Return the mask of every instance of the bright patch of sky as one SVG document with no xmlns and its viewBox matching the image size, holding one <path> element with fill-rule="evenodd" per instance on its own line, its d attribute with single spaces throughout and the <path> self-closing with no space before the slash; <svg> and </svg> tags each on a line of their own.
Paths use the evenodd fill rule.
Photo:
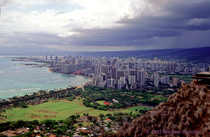
<svg viewBox="0 0 210 137">
<path fill-rule="evenodd" d="M 13 5 L 9 7 L 2 7 L 2 12 L 4 12 L 6 10 L 11 10 L 18 11 L 24 13 L 30 13 L 32 11 L 44 12 L 48 9 L 52 9 L 56 11 L 65 12 L 71 12 L 77 10 L 85 10 L 85 7 L 78 5 L 79 4 L 64 2 L 66 3 L 52 3 L 40 4 L 28 5 L 16 4 L 18 5 Z"/>
<path fill-rule="evenodd" d="M 175 0 L 177 1 L 166 0 L 90 0 L 2 0 L 1 6 L 0 37 L 0 51 L 2 46 L 9 47 L 26 47 L 30 49 L 30 47 L 42 47 L 48 50 L 49 48 L 75 51 L 126 50 L 131 49 L 133 50 L 142 49 L 181 48 L 190 45 L 187 47 L 195 47 L 200 45 L 209 46 L 210 40 L 205 37 L 210 35 L 210 6 L 210 0 Z M 190 38 L 192 43 L 188 44 Z M 204 41 L 206 43 L 199 44 Z"/>
</svg>

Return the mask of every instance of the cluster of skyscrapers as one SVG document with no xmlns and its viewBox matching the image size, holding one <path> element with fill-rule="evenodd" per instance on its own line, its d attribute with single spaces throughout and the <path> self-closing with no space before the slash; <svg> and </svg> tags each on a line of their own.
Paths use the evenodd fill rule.
<svg viewBox="0 0 210 137">
<path fill-rule="evenodd" d="M 45 59 L 50 61 L 50 65 L 53 71 L 68 74 L 80 71 L 80 75 L 81 74 L 92 78 L 92 86 L 106 87 L 119 88 L 117 89 L 127 88 L 134 89 L 139 87 L 143 87 L 148 85 L 148 83 L 152 83 L 154 86 L 159 87 L 159 83 L 172 86 L 177 86 L 178 80 L 177 78 L 173 77 L 170 80 L 170 77 L 166 75 L 161 76 L 158 74 L 173 74 L 178 73 L 182 74 L 189 73 L 189 68 L 183 68 L 181 64 L 174 61 L 163 61 L 155 57 L 154 60 L 139 58 L 141 59 L 133 58 L 135 57 L 121 59 L 117 57 L 108 58 L 104 57 L 100 58 L 95 58 L 90 56 L 86 57 L 80 56 L 70 56 L 59 57 L 55 56 L 53 60 L 51 55 L 48 60 L 47 55 Z"/>
</svg>

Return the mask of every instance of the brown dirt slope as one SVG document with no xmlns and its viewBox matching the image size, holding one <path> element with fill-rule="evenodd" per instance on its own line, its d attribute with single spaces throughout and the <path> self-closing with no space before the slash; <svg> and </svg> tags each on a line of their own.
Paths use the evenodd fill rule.
<svg viewBox="0 0 210 137">
<path fill-rule="evenodd" d="M 144 115 L 135 120 L 134 120 L 132 124 L 127 123 L 122 126 L 119 132 L 112 136 L 119 137 L 125 137 L 134 136 L 139 137 L 144 136 L 148 136 L 152 137 L 157 136 L 171 137 L 176 136 L 187 136 L 185 137 L 201 136 L 210 137 L 210 90 L 205 86 L 199 86 L 194 84 L 185 85 L 184 83 L 177 93 L 175 93 L 169 97 L 168 101 L 160 103 L 160 104 Z"/>
</svg>

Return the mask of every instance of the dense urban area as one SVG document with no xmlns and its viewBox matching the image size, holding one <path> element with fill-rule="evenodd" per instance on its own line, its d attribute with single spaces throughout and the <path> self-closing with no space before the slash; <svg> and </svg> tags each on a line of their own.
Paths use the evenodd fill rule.
<svg viewBox="0 0 210 137">
<path fill-rule="evenodd" d="M 184 60 L 161 60 L 156 57 L 152 60 L 150 59 L 130 57 L 128 58 L 118 57 L 108 58 L 104 57 L 100 58 L 96 58 L 89 56 L 85 57 L 81 56 L 70 56 L 72 55 L 61 57 L 56 56 L 53 58 L 51 54 L 48 58 L 47 54 L 45 57 L 31 57 L 27 59 L 37 62 L 44 62 L 50 64 L 50 70 L 54 72 L 62 73 L 67 74 L 72 74 L 83 75 L 92 78 L 91 86 L 104 87 L 115 88 L 120 89 L 124 88 L 125 89 L 135 89 L 145 87 L 169 87 L 173 88 L 178 87 L 183 83 L 191 83 L 192 81 L 191 76 L 199 72 L 203 72 L 208 71 L 210 64 L 206 63 L 199 63 L 191 61 Z"/>
<path fill-rule="evenodd" d="M 68 75 L 80 75 L 88 77 L 91 81 L 86 83 L 82 86 L 71 87 L 71 82 L 66 89 L 45 91 L 43 90 L 32 94 L 18 97 L 15 96 L 7 99 L 2 99 L 0 102 L 1 111 L 0 112 L 0 126 L 1 136 L 62 136 L 72 136 L 76 137 L 81 136 L 105 136 L 117 133 L 124 123 L 130 123 L 149 110 L 153 108 L 162 102 L 166 102 L 171 94 L 177 92 L 179 87 L 185 83 L 192 83 L 192 78 L 191 77 L 199 72 L 209 71 L 209 64 L 205 63 L 187 62 L 187 60 L 161 60 L 156 57 L 152 59 L 129 57 L 119 57 L 105 58 L 107 57 L 96 58 L 89 56 L 86 57 L 82 56 L 48 56 L 43 56 L 20 57 L 12 59 L 12 61 L 25 61 L 25 65 L 34 65 L 31 67 L 49 67 L 50 72 L 62 73 Z M 73 107 L 81 107 L 81 112 L 75 112 L 65 111 L 65 118 L 61 119 L 55 111 L 61 111 L 61 108 L 67 106 L 73 106 L 74 103 L 78 105 Z M 36 106 L 46 108 L 50 106 L 52 110 L 42 110 L 46 115 L 30 114 L 23 111 L 30 108 L 32 106 Z M 29 117 L 29 119 L 22 119 L 18 116 L 16 120 L 12 119 L 13 114 L 9 111 L 15 111 L 21 109 L 23 113 L 24 117 Z M 58 105 L 56 109 L 51 106 L 56 104 Z M 31 61 L 38 62 L 38 63 L 31 63 Z M 40 64 L 40 62 L 45 64 Z"/>
</svg>

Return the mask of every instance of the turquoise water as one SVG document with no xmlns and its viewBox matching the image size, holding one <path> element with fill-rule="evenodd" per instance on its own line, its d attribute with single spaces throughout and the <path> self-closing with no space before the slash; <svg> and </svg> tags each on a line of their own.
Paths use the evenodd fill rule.
<svg viewBox="0 0 210 137">
<path fill-rule="evenodd" d="M 83 84 L 89 80 L 88 78 L 80 76 L 68 76 L 64 74 L 62 74 L 51 72 L 48 71 L 48 68 L 40 68 L 29 65 L 28 66 L 24 65 L 20 65 L 23 63 L 27 63 L 25 62 L 17 61 L 11 61 L 11 59 L 2 57 L 0 55 L 0 98 L 3 99 L 10 97 L 16 96 L 20 96 L 26 94 L 39 91 L 40 90 L 52 90 L 56 89 L 65 88 L 69 86 L 67 85 L 71 85 L 75 86 Z M 35 63 L 33 62 L 27 62 L 28 63 Z"/>
</svg>

